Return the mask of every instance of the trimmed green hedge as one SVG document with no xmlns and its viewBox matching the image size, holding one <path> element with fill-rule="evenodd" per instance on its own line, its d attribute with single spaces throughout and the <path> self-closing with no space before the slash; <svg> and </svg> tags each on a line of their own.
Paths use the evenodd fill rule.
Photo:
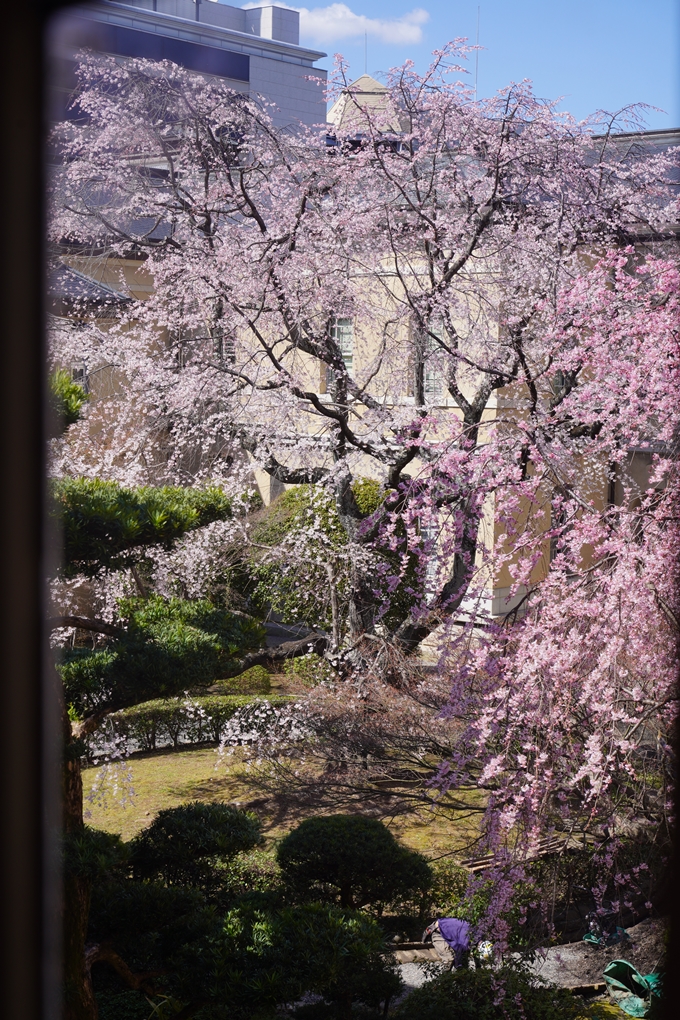
<svg viewBox="0 0 680 1020">
<path fill-rule="evenodd" d="M 68 577 L 82 574 L 91 578 L 104 571 L 125 569 L 138 562 L 141 548 L 151 545 L 161 545 L 169 550 L 175 540 L 189 532 L 218 520 L 225 520 L 261 502 L 253 498 L 235 501 L 215 485 L 202 489 L 169 486 L 126 488 L 115 482 L 83 478 L 64 478 L 51 483 L 51 511 L 63 530 L 64 552 L 63 574 Z"/>
<path fill-rule="evenodd" d="M 337 814 L 306 818 L 280 842 L 277 849 L 277 861 L 287 882 L 300 899 L 339 902 L 341 907 L 353 909 L 378 904 L 386 905 L 426 896 L 432 881 L 431 869 L 422 855 L 400 844 L 382 821 L 360 815 Z"/>
<path fill-rule="evenodd" d="M 233 694 L 152 700 L 109 715 L 99 730 L 92 734 L 88 741 L 88 756 L 92 757 L 95 748 L 102 736 L 123 738 L 135 741 L 141 750 L 152 751 L 170 742 L 175 749 L 181 745 L 219 742 L 224 725 L 238 710 L 265 701 L 274 707 L 286 704 L 291 698 L 284 696 L 273 696 L 265 699 L 246 695 Z"/>
</svg>

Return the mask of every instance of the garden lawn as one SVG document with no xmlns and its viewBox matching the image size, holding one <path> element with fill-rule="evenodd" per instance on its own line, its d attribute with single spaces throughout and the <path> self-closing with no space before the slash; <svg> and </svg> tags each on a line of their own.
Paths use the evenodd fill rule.
<svg viewBox="0 0 680 1020">
<path fill-rule="evenodd" d="M 102 780 L 98 767 L 88 767 L 83 771 L 86 823 L 96 828 L 120 834 L 125 841 L 150 824 L 161 809 L 174 807 L 193 800 L 228 803 L 253 809 L 261 819 L 267 840 L 280 838 L 306 816 L 317 812 L 301 810 L 274 796 L 263 797 L 254 776 L 244 765 L 238 749 L 221 759 L 215 746 L 173 750 L 165 749 L 132 757 L 114 773 L 119 792 L 113 789 L 113 782 L 109 781 L 101 793 L 93 797 L 93 790 Z M 370 813 L 379 816 L 403 843 L 433 858 L 464 850 L 477 831 L 477 815 L 450 818 L 417 804 L 407 813 L 391 814 L 387 805 L 383 814 L 374 805 Z M 336 812 L 355 812 L 357 807 L 349 803 L 335 807 Z M 127 779 L 120 781 L 124 770 L 128 770 Z"/>
<path fill-rule="evenodd" d="M 119 833 L 125 841 L 150 824 L 161 809 L 174 807 L 192 800 L 231 803 L 242 802 L 249 799 L 249 789 L 241 782 L 233 758 L 223 765 L 219 765 L 217 749 L 213 746 L 170 751 L 165 749 L 145 754 L 136 755 L 127 760 L 124 767 L 129 769 L 129 781 L 118 781 L 119 793 L 112 789 L 110 782 L 103 794 L 91 801 L 93 786 L 99 778 L 99 769 L 91 766 L 83 771 L 84 805 L 87 825 L 113 833 Z M 121 792 L 127 794 L 129 789 L 131 797 L 122 798 Z"/>
</svg>

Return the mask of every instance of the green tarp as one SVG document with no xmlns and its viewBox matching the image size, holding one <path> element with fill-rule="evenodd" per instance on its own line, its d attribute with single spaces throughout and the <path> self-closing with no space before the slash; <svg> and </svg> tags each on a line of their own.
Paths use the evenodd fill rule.
<svg viewBox="0 0 680 1020">
<path fill-rule="evenodd" d="M 631 963 L 625 960 L 614 960 L 605 967 L 603 974 L 609 995 L 622 1010 L 631 1016 L 640 1018 L 648 1016 L 654 997 L 660 996 L 661 990 L 661 974 L 655 973 L 642 976 Z"/>
<path fill-rule="evenodd" d="M 614 932 L 599 935 L 593 932 L 586 933 L 583 937 L 583 941 L 599 947 L 608 947 L 624 941 L 628 941 L 629 937 L 625 929 L 617 927 Z"/>
</svg>

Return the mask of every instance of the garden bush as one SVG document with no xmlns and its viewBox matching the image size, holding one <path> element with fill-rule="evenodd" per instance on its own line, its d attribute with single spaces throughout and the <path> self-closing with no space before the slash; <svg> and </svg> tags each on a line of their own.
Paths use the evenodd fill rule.
<svg viewBox="0 0 680 1020">
<path fill-rule="evenodd" d="M 269 604 L 287 622 L 303 622 L 314 627 L 331 627 L 331 611 L 326 573 L 310 549 L 310 542 L 323 549 L 325 558 L 339 566 L 345 535 L 339 520 L 332 495 L 320 486 L 300 485 L 286 490 L 263 512 L 253 531 L 253 541 L 260 546 L 268 546 L 277 551 L 277 559 L 255 557 L 252 566 L 255 583 L 255 597 L 263 607 Z M 339 568 L 337 582 L 340 599 L 346 598 L 347 577 Z M 314 533 L 314 539 L 309 539 L 310 528 Z"/>
<path fill-rule="evenodd" d="M 57 663 L 57 670 L 62 680 L 66 702 L 75 718 L 81 717 L 84 712 L 94 708 L 102 699 L 102 686 L 110 675 L 116 661 L 116 653 L 108 648 L 93 649 L 76 647 L 65 652 L 62 661 Z M 107 682 L 107 692 L 111 688 Z"/>
<path fill-rule="evenodd" d="M 305 655 L 283 661 L 283 673 L 309 687 L 313 687 L 322 682 L 327 682 L 339 679 L 338 675 L 326 659 L 314 653 L 309 653 Z"/>
<path fill-rule="evenodd" d="M 216 931 L 217 919 L 200 890 L 183 887 L 168 887 L 161 884 L 124 879 L 103 881 L 94 885 L 88 937 L 91 941 L 111 945 L 135 972 L 153 972 L 159 975 L 154 982 L 161 992 L 168 981 L 171 962 L 177 953 L 187 951 L 187 947 L 202 943 Z M 151 1012 L 149 1000 L 143 992 L 131 992 L 109 966 L 93 967 L 92 977 L 99 1010 L 99 1020 L 148 1020 Z"/>
<path fill-rule="evenodd" d="M 271 899 L 279 899 L 283 889 L 282 876 L 275 855 L 271 850 L 257 847 L 251 850 L 243 852 L 229 860 L 223 870 L 223 879 L 233 897 L 258 896 L 263 895 Z"/>
<path fill-rule="evenodd" d="M 62 432 L 81 418 L 84 406 L 89 398 L 87 393 L 83 386 L 74 381 L 68 371 L 63 369 L 58 369 L 49 376 L 49 402 L 56 421 L 53 423 L 59 432 Z"/>
<path fill-rule="evenodd" d="M 508 969 L 497 971 L 489 969 L 461 969 L 439 975 L 411 993 L 394 1012 L 395 1020 L 483 1020 L 574 1020 L 583 1013 L 583 1005 L 566 989 L 541 986 L 521 972 Z"/>
<path fill-rule="evenodd" d="M 431 913 L 439 917 L 452 916 L 459 916 L 465 900 L 470 872 L 449 858 L 431 863 L 433 878 L 430 892 Z"/>
<path fill-rule="evenodd" d="M 337 901 L 343 907 L 380 906 L 427 892 L 432 880 L 431 870 L 423 856 L 400 845 L 381 821 L 357 815 L 334 815 L 306 819 L 278 844 L 277 859 L 285 878 L 298 898 Z"/>
<path fill-rule="evenodd" d="M 154 969 L 187 942 L 187 929 L 192 933 L 190 938 L 197 938 L 214 929 L 215 922 L 212 912 L 207 906 L 205 896 L 198 889 L 179 886 L 168 887 L 159 882 L 140 882 L 129 879 L 113 879 L 109 876 L 93 886 L 89 931 L 92 941 L 114 943 L 130 963 L 142 970 Z"/>
<path fill-rule="evenodd" d="M 98 1020 L 149 1020 L 149 999 L 141 992 L 129 990 L 121 991 L 102 990 L 96 989 L 96 996 L 98 1011 Z"/>
<path fill-rule="evenodd" d="M 104 570 L 125 569 L 136 564 L 140 558 L 140 550 L 149 545 L 161 544 L 170 549 L 174 540 L 187 532 L 233 515 L 236 502 L 219 488 L 151 487 L 126 488 L 115 482 L 82 478 L 61 478 L 51 484 L 52 512 L 58 520 L 64 535 L 64 560 L 63 571 L 66 576 L 97 576 Z"/>
<path fill-rule="evenodd" d="M 190 949 L 179 963 L 177 997 L 186 1000 L 192 996 L 210 998 L 216 1004 L 206 1010 L 205 1017 L 238 1020 L 274 1016 L 276 1007 L 295 1002 L 310 994 L 322 997 L 316 1010 L 332 1007 L 330 1015 L 347 1020 L 354 1015 L 358 1005 L 374 1009 L 397 994 L 402 985 L 394 959 L 385 945 L 382 933 L 375 920 L 360 912 L 315 904 L 265 911 L 244 904 L 236 907 L 224 917 L 221 932 L 209 940 L 209 951 L 196 954 Z"/>
<path fill-rule="evenodd" d="M 332 613 L 327 568 L 331 567 L 342 616 L 346 608 L 351 584 L 346 534 L 340 520 L 332 493 L 322 486 L 305 484 L 290 487 L 263 511 L 253 531 L 254 543 L 276 550 L 275 558 L 256 554 L 252 562 L 255 601 L 262 607 L 271 606 L 286 622 L 304 623 L 316 628 L 331 629 Z M 383 546 L 377 545 L 377 569 L 372 583 L 381 588 L 385 586 L 386 578 L 402 570 L 404 556 L 409 561 L 399 593 L 390 591 L 384 607 L 385 621 L 391 626 L 407 612 L 414 600 L 416 587 L 423 579 L 418 577 L 417 558 L 409 546 L 403 527 L 397 530 L 398 548 L 392 548 L 394 536 Z M 385 502 L 386 492 L 379 481 L 361 476 L 352 482 L 352 490 L 359 511 L 369 528 L 378 521 L 371 519 Z M 397 616 L 392 612 L 398 605 Z"/>
<path fill-rule="evenodd" d="M 309 1020 L 348 1020 L 356 1015 L 377 1016 L 403 987 L 394 957 L 376 920 L 363 912 L 320 903 L 285 904 L 276 864 L 270 854 L 258 849 L 261 828 L 254 815 L 226 805 L 194 803 L 161 812 L 151 826 L 125 845 L 125 867 L 110 879 L 98 868 L 93 895 L 88 938 L 111 945 L 135 972 L 155 972 L 156 993 L 146 1002 L 170 1015 L 184 1004 L 196 1003 L 201 1020 L 247 1020 L 274 1016 L 279 1008 L 308 999 L 302 1011 Z M 94 969 L 94 988 L 104 1016 L 137 1020 L 143 997 L 127 993 L 116 973 L 105 967 Z"/>
<path fill-rule="evenodd" d="M 213 692 L 221 694 L 234 694 L 267 695 L 271 690 L 271 679 L 268 671 L 264 666 L 256 665 L 237 676 L 216 681 L 212 686 Z"/>
<path fill-rule="evenodd" d="M 125 626 L 120 638 L 104 650 L 78 649 L 64 653 L 64 661 L 57 665 L 63 679 L 66 701 L 79 716 L 95 711 L 102 705 L 135 704 L 147 700 L 150 694 L 172 696 L 187 690 L 206 687 L 233 669 L 233 660 L 249 649 L 260 646 L 265 634 L 260 624 L 247 616 L 219 608 L 207 600 L 186 600 L 153 595 L 145 599 L 121 599 L 118 604 L 120 616 Z"/>
<path fill-rule="evenodd" d="M 127 863 L 128 855 L 127 847 L 122 841 L 119 835 L 110 833 L 85 825 L 82 829 L 64 834 L 62 844 L 62 858 L 64 875 L 76 875 L 92 881 L 105 875 L 111 875 L 124 869 Z"/>
<path fill-rule="evenodd" d="M 352 483 L 352 491 L 359 510 L 362 516 L 366 518 L 373 514 L 383 503 L 385 499 L 385 490 L 382 484 L 377 480 L 367 477 L 358 477 Z"/>
<path fill-rule="evenodd" d="M 196 801 L 160 812 L 149 827 L 143 830 L 128 844 L 133 875 L 136 880 L 161 879 L 166 885 L 193 887 L 204 889 L 217 885 L 220 880 L 219 867 L 243 851 L 250 850 L 262 842 L 260 822 L 255 815 L 247 811 L 222 804 L 209 804 Z"/>
</svg>

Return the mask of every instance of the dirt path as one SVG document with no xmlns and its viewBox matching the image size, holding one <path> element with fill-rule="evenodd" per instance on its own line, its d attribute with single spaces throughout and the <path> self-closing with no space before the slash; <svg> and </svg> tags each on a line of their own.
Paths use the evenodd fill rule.
<svg viewBox="0 0 680 1020">
<path fill-rule="evenodd" d="M 630 961 L 642 975 L 653 972 L 662 961 L 663 954 L 664 922 L 658 919 L 647 919 L 628 929 L 629 940 L 608 948 L 599 948 L 580 941 L 543 950 L 532 966 L 533 972 L 550 983 L 564 987 L 574 988 L 603 982 L 603 970 L 612 960 L 623 959 Z"/>
</svg>

